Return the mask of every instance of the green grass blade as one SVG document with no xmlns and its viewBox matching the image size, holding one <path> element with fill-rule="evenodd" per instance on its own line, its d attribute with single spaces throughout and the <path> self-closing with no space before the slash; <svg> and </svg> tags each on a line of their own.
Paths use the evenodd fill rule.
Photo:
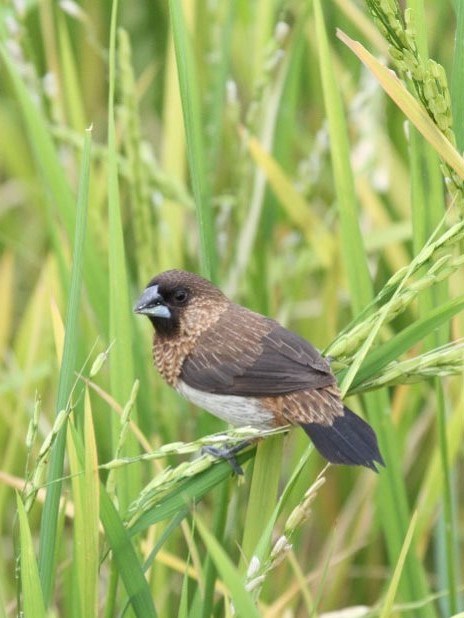
<svg viewBox="0 0 464 618">
<path fill-rule="evenodd" d="M 188 613 L 188 582 L 189 578 L 186 572 L 183 579 L 181 595 L 179 609 L 178 614 L 178 618 L 187 618 L 189 614 Z"/>
<path fill-rule="evenodd" d="M 56 413 L 66 409 L 75 377 L 77 352 L 79 337 L 79 317 L 81 309 L 81 296 L 87 216 L 90 169 L 91 134 L 90 130 L 86 132 L 76 210 L 76 221 L 70 290 L 65 327 L 66 327 L 62 361 L 60 372 L 56 405 Z M 48 476 L 49 484 L 41 521 L 39 552 L 39 568 L 45 602 L 49 603 L 53 585 L 55 551 L 57 540 L 56 536 L 59 504 L 61 492 L 61 481 L 59 480 L 62 476 L 66 434 L 66 425 L 60 431 L 55 442 L 51 455 Z"/>
<path fill-rule="evenodd" d="M 292 475 L 280 495 L 271 517 L 268 519 L 265 527 L 262 531 L 261 537 L 255 549 L 254 555 L 256 555 L 261 562 L 263 562 L 272 540 L 272 533 L 278 517 L 289 498 L 289 495 L 293 489 L 305 465 L 314 449 L 313 445 L 310 442 L 293 471 Z M 306 492 L 306 486 L 304 490 Z"/>
<path fill-rule="evenodd" d="M 220 58 L 208 68 L 211 74 L 211 89 L 205 102 L 206 125 L 205 146 L 208 156 L 208 173 L 213 176 L 220 154 L 221 143 L 223 139 L 223 120 L 225 109 L 224 105 L 226 93 L 226 85 L 230 74 L 231 50 L 233 27 L 237 12 L 237 4 L 236 0 L 217 6 L 217 12 L 221 13 L 220 25 L 214 24 L 211 29 L 220 27 Z"/>
<path fill-rule="evenodd" d="M 441 585 L 447 587 L 449 591 L 449 597 L 441 602 L 447 613 L 453 614 L 457 612 L 459 603 L 459 593 L 460 583 L 457 576 L 458 570 L 458 551 L 460 535 L 454 511 L 454 502 L 455 488 L 452 486 L 457 484 L 457 479 L 453 477 L 453 470 L 450 457 L 451 445 L 447 439 L 447 414 L 444 389 L 441 380 L 435 378 L 434 383 L 437 400 L 437 415 L 438 435 L 441 469 L 443 480 L 443 497 L 438 521 L 435 532 L 435 541 L 438 553 L 443 551 L 444 557 L 443 564 L 438 555 L 436 556 L 437 564 L 437 572 Z"/>
<path fill-rule="evenodd" d="M 200 258 L 202 274 L 215 281 L 217 261 L 211 205 L 210 183 L 207 174 L 207 166 L 203 138 L 204 129 L 201 122 L 201 105 L 198 87 L 199 81 L 194 61 L 195 55 L 186 25 L 181 2 L 177 0 L 170 0 L 169 5 L 176 55 L 179 81 L 187 143 L 187 154 L 189 165 L 191 181 L 195 200 L 200 240 Z"/>
<path fill-rule="evenodd" d="M 165 528 L 152 549 L 143 566 L 144 573 L 151 566 L 157 554 L 162 548 L 174 531 L 181 523 L 185 517 L 190 513 L 189 508 L 185 507 L 183 510 L 181 509 L 175 514 Z"/>
<path fill-rule="evenodd" d="M 112 7 L 112 14 L 110 35 L 109 66 L 108 123 L 108 218 L 109 250 L 108 261 L 110 306 L 109 311 L 109 340 L 115 343 L 111 352 L 110 374 L 111 390 L 114 397 L 122 406 L 129 400 L 134 381 L 133 355 L 128 352 L 132 349 L 133 335 L 132 331 L 133 323 L 132 305 L 129 294 L 118 179 L 118 158 L 114 110 L 114 100 L 116 77 L 116 38 L 118 1 L 114 0 Z M 125 508 L 136 494 L 140 484 L 135 467 L 126 467 L 117 471 L 117 491 L 121 506 Z M 134 437 L 129 435 L 124 446 L 124 454 L 135 455 L 138 451 Z M 118 442 L 121 429 L 119 423 L 114 422 L 112 433 L 115 446 Z"/>
<path fill-rule="evenodd" d="M 138 560 L 128 534 L 122 523 L 120 517 L 102 484 L 100 496 L 100 517 L 105 530 L 106 537 L 113 553 L 113 557 L 129 598 L 130 603 L 136 616 L 140 618 L 153 618 L 157 615 L 148 584 L 144 576 L 142 567 Z"/>
<path fill-rule="evenodd" d="M 388 618 L 392 615 L 393 605 L 398 588 L 400 579 L 404 569 L 406 557 L 411 545 L 417 520 L 417 510 L 411 519 L 397 563 L 387 591 L 384 603 L 380 614 L 380 618 Z"/>
<path fill-rule="evenodd" d="M 425 244 L 440 223 L 445 209 L 445 202 L 443 190 L 443 179 L 437 154 L 418 132 L 413 127 L 410 136 L 410 150 L 412 185 L 412 203 L 413 247 L 416 255 Z M 449 588 L 449 597 L 442 601 L 446 614 L 457 612 L 456 550 L 457 534 L 454 526 L 452 510 L 452 493 L 448 446 L 446 438 L 446 412 L 443 388 L 439 380 L 435 380 L 435 386 L 437 406 L 437 422 L 443 478 L 443 508 L 440 513 L 435 533 L 435 543 L 437 547 L 443 548 L 445 568 L 441 568 L 438 560 L 437 571 L 439 588 Z M 425 291 L 419 301 L 419 316 L 425 315 L 435 307 L 442 307 L 448 300 L 447 281 Z M 428 57 L 426 36 L 427 32 L 423 0 L 409 0 L 409 5 L 413 9 L 418 26 L 417 34 L 420 53 L 424 58 Z M 449 329 L 445 323 L 442 328 L 438 328 L 428 335 L 424 332 L 424 344 L 426 350 L 446 344 L 449 338 Z"/>
<path fill-rule="evenodd" d="M 197 517 L 196 522 L 199 532 L 218 570 L 225 584 L 230 592 L 233 604 L 238 615 L 248 618 L 259 618 L 260 614 L 257 609 L 252 599 L 250 594 L 245 588 L 243 584 L 243 579 L 239 571 L 233 564 L 224 550 L 215 538 L 211 534 L 201 520 Z"/>
<path fill-rule="evenodd" d="M 218 489 L 212 499 L 216 498 L 216 506 L 212 530 L 215 538 L 224 544 L 224 539 L 227 515 L 230 496 L 230 483 L 223 482 Z M 211 557 L 208 553 L 204 567 L 204 592 L 203 599 L 200 599 L 201 607 L 197 611 L 201 614 L 202 618 L 208 618 L 212 614 L 215 596 L 215 585 L 217 577 L 217 570 Z"/>
<path fill-rule="evenodd" d="M 22 589 L 22 615 L 26 618 L 45 618 L 46 614 L 40 579 L 30 530 L 26 512 L 20 496 L 17 494 L 17 510 L 19 523 L 20 541 L 21 591 Z"/>
<path fill-rule="evenodd" d="M 79 132 L 83 131 L 88 123 L 86 119 L 86 114 L 84 109 L 83 90 L 79 82 L 76 63 L 76 57 L 74 56 L 65 17 L 63 13 L 58 13 L 59 56 L 61 63 L 61 73 L 63 81 L 63 91 L 66 101 L 67 113 L 70 119 L 70 125 Z"/>
<path fill-rule="evenodd" d="M 314 9 L 319 51 L 320 68 L 328 122 L 331 139 L 331 150 L 333 173 L 338 203 L 338 211 L 340 219 L 341 249 L 346 272 L 348 279 L 354 313 L 358 313 L 372 300 L 373 289 L 367 265 L 364 243 L 359 224 L 359 208 L 350 161 L 350 154 L 347 129 L 342 101 L 339 94 L 339 90 L 331 62 L 329 45 L 325 28 L 320 0 L 315 0 Z"/>
<path fill-rule="evenodd" d="M 269 521 L 274 511 L 277 497 L 282 460 L 283 446 L 283 440 L 281 435 L 273 438 L 269 438 L 261 442 L 258 446 L 259 455 L 255 460 L 245 523 L 242 545 L 242 566 L 246 571 L 246 565 L 255 553 L 257 545 L 263 534 L 263 524 Z"/>
<path fill-rule="evenodd" d="M 98 616 L 99 548 L 99 486 L 97 453 L 88 392 L 86 392 L 84 411 L 84 434 L 82 439 L 73 426 L 69 424 L 68 443 L 68 450 L 71 470 L 74 505 L 74 517 L 75 559 L 73 563 L 76 571 L 75 575 L 78 583 L 76 588 L 75 603 L 79 607 L 80 615 L 90 618 Z"/>
<path fill-rule="evenodd" d="M 416 501 L 416 506 L 418 514 L 417 537 L 422 539 L 420 554 L 424 555 L 425 551 L 425 544 L 428 543 L 428 536 L 427 532 L 435 522 L 437 508 L 440 504 L 443 491 L 443 487 L 444 479 L 441 467 L 439 447 L 436 446 L 428 464 L 428 468 L 423 481 L 419 495 Z M 461 404 L 456 407 L 453 411 L 447 423 L 447 439 L 449 447 L 450 459 L 453 463 L 457 459 L 464 437 L 464 427 L 462 420 L 464 409 L 464 401 L 461 400 Z"/>
<path fill-rule="evenodd" d="M 124 109 L 124 113 L 119 116 L 124 120 L 120 123 L 123 127 L 121 149 L 126 153 L 129 176 L 129 208 L 134 250 L 134 260 L 138 275 L 137 279 L 140 286 L 145 285 L 153 275 L 153 248 L 157 245 L 154 235 L 156 228 L 154 224 L 150 198 L 150 189 L 147 168 L 142 155 L 140 121 L 135 75 L 132 60 L 132 50 L 129 36 L 125 29 L 119 27 L 117 39 L 118 90 L 120 98 L 118 107 Z M 174 234 L 170 233 L 170 243 Z"/>
</svg>

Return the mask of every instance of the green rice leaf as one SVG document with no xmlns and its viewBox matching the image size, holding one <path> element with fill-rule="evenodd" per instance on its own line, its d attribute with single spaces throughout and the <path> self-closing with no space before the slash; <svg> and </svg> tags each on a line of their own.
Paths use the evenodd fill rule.
<svg viewBox="0 0 464 618">
<path fill-rule="evenodd" d="M 45 618 L 46 614 L 37 562 L 35 556 L 30 528 L 25 509 L 20 497 L 17 493 L 17 508 L 19 524 L 20 540 L 20 555 L 22 602 L 22 614 L 26 618 Z"/>
<path fill-rule="evenodd" d="M 260 614 L 257 609 L 252 599 L 250 593 L 244 588 L 243 578 L 238 570 L 233 564 L 224 550 L 215 538 L 211 534 L 201 520 L 196 516 L 196 524 L 200 534 L 225 584 L 230 592 L 232 601 L 236 611 L 239 615 L 249 618 L 259 618 Z"/>
<path fill-rule="evenodd" d="M 67 408 L 76 370 L 77 349 L 79 338 L 79 317 L 81 309 L 81 293 L 84 259 L 84 250 L 85 246 L 90 168 L 91 133 L 89 129 L 86 134 L 79 187 L 77 200 L 75 236 L 71 277 L 71 286 L 66 318 L 63 354 L 59 380 L 56 407 L 56 414 Z M 41 520 L 39 564 L 39 568 L 45 601 L 48 603 L 52 592 L 54 570 L 55 550 L 57 542 L 57 526 L 59 503 L 61 492 L 66 431 L 66 423 L 59 432 L 52 450 L 48 475 L 49 484 Z"/>
<path fill-rule="evenodd" d="M 130 603 L 135 614 L 139 618 L 155 618 L 157 615 L 149 587 L 129 536 L 121 521 L 120 517 L 106 491 L 103 485 L 101 486 L 100 517 L 105 530 L 105 535 L 113 553 L 113 558 L 117 566 L 118 572 L 124 584 Z"/>
<path fill-rule="evenodd" d="M 204 128 L 201 121 L 202 117 L 199 92 L 199 80 L 194 60 L 195 54 L 186 25 L 181 0 L 169 0 L 169 6 L 175 47 L 179 82 L 187 144 L 187 154 L 189 165 L 191 181 L 195 200 L 200 240 L 200 259 L 202 271 L 207 278 L 215 280 L 216 276 L 216 250 L 211 205 L 210 184 L 208 176 L 203 137 Z"/>
<path fill-rule="evenodd" d="M 392 614 L 394 601 L 396 596 L 400 579 L 404 569 L 407 554 L 410 548 L 417 521 L 417 510 L 413 515 L 405 537 L 403 545 L 389 586 L 387 592 L 380 616 L 380 618 L 389 618 Z"/>
</svg>

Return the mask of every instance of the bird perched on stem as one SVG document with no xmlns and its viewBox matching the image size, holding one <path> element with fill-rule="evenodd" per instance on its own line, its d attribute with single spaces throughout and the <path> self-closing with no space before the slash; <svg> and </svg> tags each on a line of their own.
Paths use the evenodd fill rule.
<svg viewBox="0 0 464 618">
<path fill-rule="evenodd" d="M 156 367 L 166 382 L 191 402 L 233 425 L 267 429 L 290 424 L 302 427 L 323 457 L 334 464 L 362 465 L 376 471 L 376 463 L 384 465 L 373 429 L 343 404 L 330 365 L 310 343 L 270 319 L 232 302 L 211 282 L 195 274 L 180 270 L 169 270 L 156 276 L 150 281 L 134 307 L 134 312 L 148 316 L 154 328 L 153 354 Z"/>
</svg>

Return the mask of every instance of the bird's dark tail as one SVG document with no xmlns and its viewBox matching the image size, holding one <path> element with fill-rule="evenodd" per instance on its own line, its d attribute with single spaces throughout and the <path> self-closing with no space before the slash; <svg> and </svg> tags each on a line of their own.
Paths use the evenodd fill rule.
<svg viewBox="0 0 464 618">
<path fill-rule="evenodd" d="M 302 427 L 311 439 L 317 449 L 329 462 L 337 464 L 360 465 L 367 467 L 377 472 L 376 464 L 385 465 L 378 446 L 376 435 L 371 426 L 344 405 L 344 414 L 334 417 L 332 425 L 325 425 L 317 423 L 300 423 Z"/>
</svg>

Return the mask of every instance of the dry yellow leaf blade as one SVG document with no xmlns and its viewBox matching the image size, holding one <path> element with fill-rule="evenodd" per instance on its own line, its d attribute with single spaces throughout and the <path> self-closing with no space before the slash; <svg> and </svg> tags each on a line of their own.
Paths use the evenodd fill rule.
<svg viewBox="0 0 464 618">
<path fill-rule="evenodd" d="M 348 37 L 345 33 L 338 29 L 337 36 L 361 61 L 375 76 L 385 91 L 422 135 L 429 142 L 440 157 L 458 174 L 460 178 L 464 179 L 464 159 L 434 123 L 423 106 L 413 97 L 393 71 L 381 63 L 360 43 Z"/>
</svg>

